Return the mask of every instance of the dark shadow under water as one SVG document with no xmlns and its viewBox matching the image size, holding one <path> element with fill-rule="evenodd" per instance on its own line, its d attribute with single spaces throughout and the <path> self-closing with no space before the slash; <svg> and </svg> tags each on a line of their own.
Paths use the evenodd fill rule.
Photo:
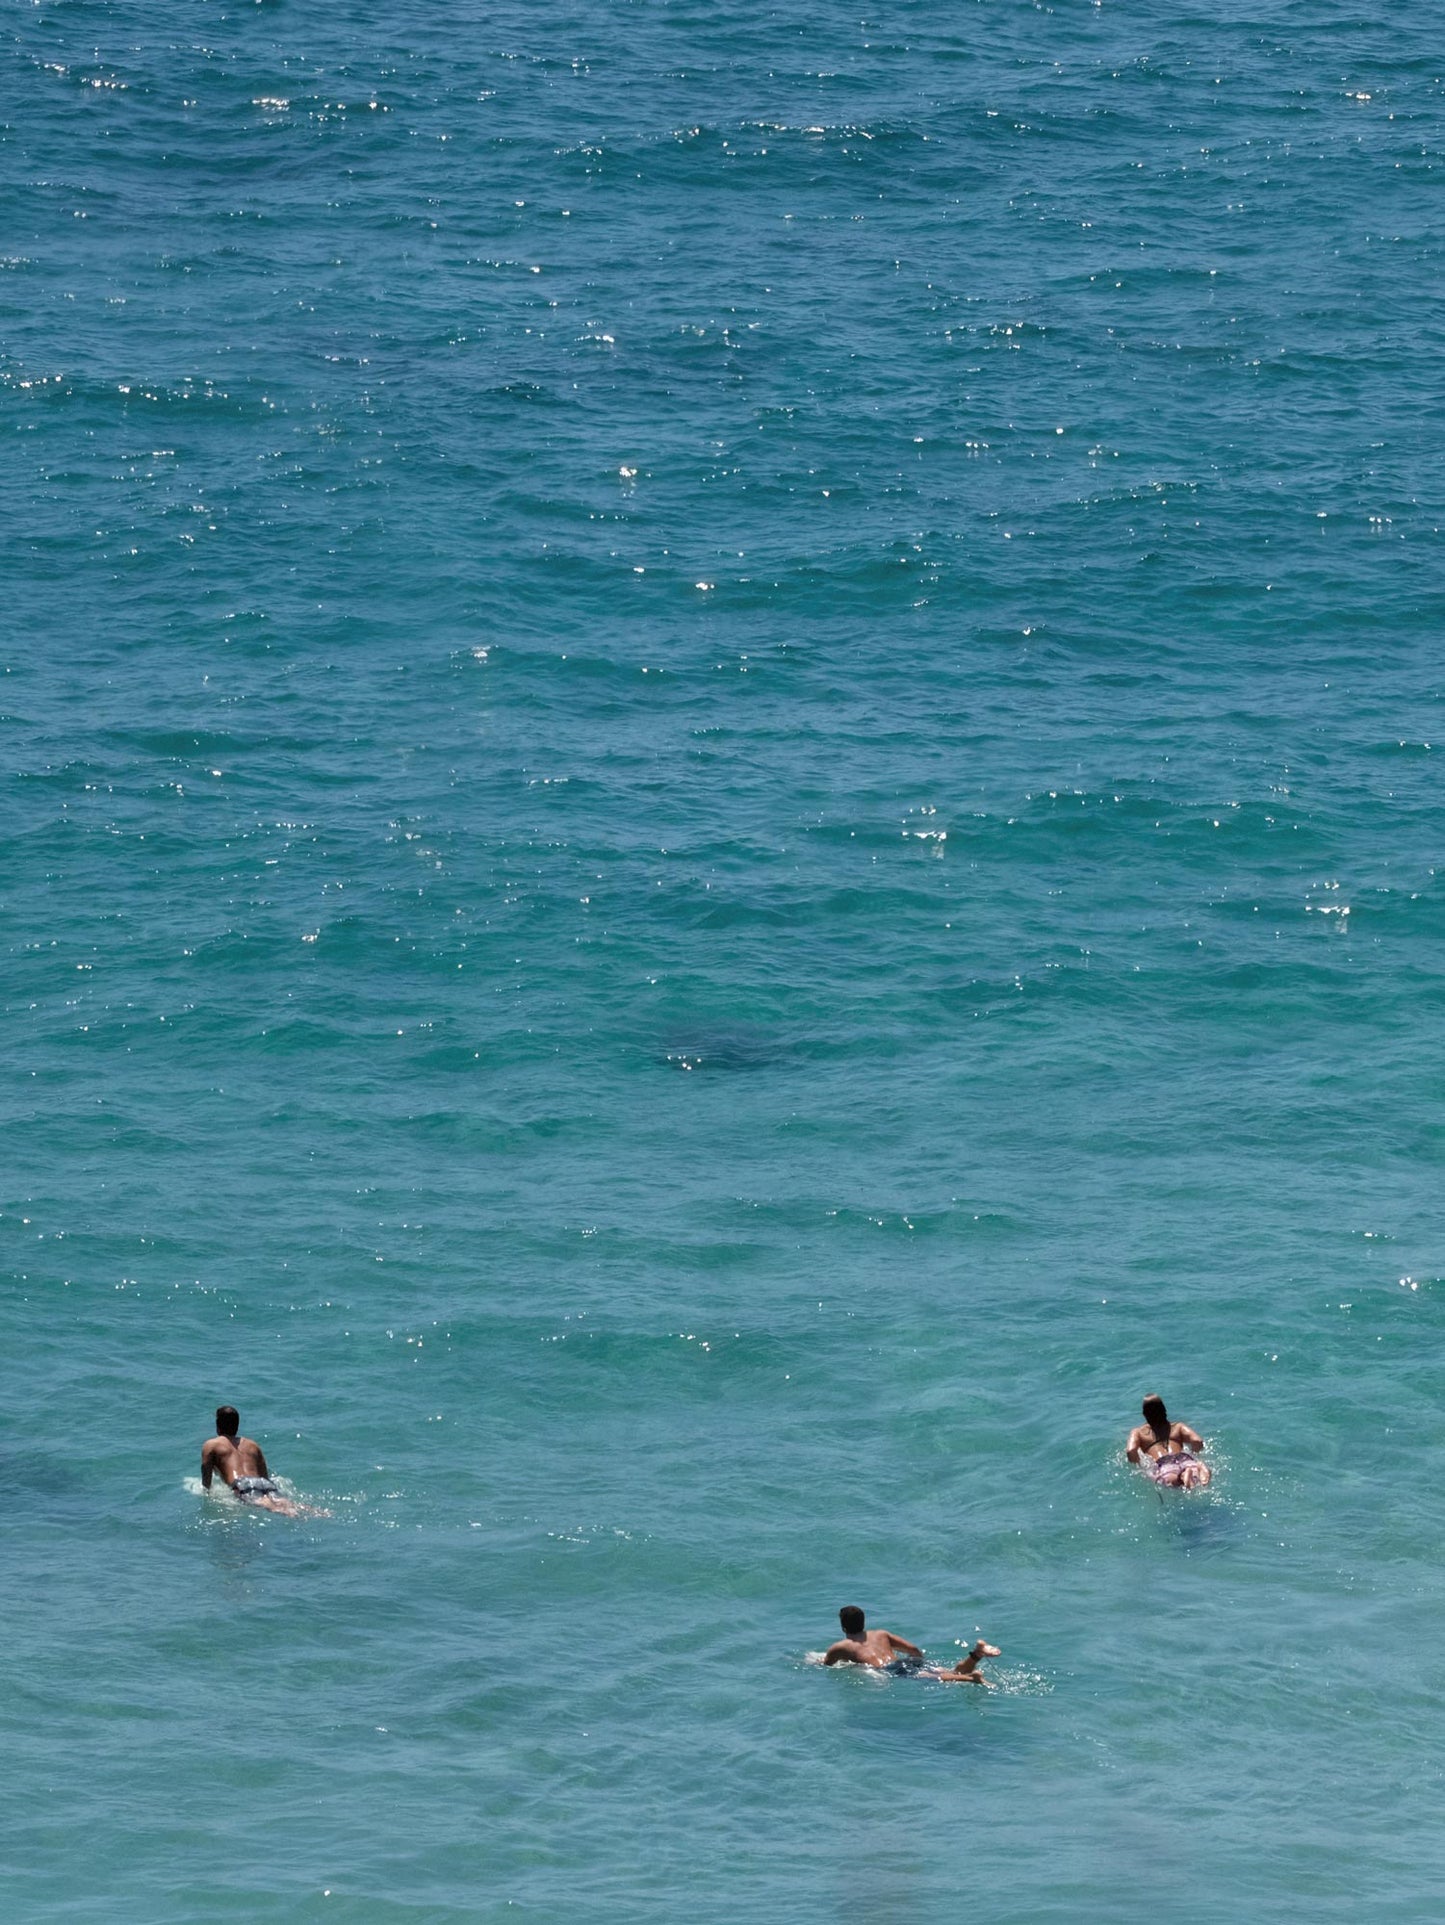
<svg viewBox="0 0 1445 1925">
<path fill-rule="evenodd" d="M 1187 1552 L 1220 1549 L 1237 1545 L 1241 1537 L 1241 1529 L 1235 1506 L 1215 1492 L 1195 1493 L 1173 1490 L 1157 1490 L 1152 1494 L 1158 1510 L 1157 1523 L 1161 1535 Z"/>
<path fill-rule="evenodd" d="M 742 1026 L 704 1026 L 677 1030 L 661 1038 L 661 1059 L 666 1065 L 683 1071 L 716 1070 L 739 1072 L 758 1070 L 786 1063 L 793 1054 L 790 1045 L 772 1033 L 757 1027 Z"/>
</svg>

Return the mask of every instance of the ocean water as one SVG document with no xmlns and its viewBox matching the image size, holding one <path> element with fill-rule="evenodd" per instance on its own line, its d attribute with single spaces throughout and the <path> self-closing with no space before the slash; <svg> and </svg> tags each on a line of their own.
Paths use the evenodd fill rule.
<svg viewBox="0 0 1445 1925">
<path fill-rule="evenodd" d="M 1442 76 L 1438 14 L 1422 4 L 1056 4 L 393 6 L 42 0 L 8 9 L 0 58 L 4 1083 L 0 1849 L 7 1918 L 33 1920 L 1111 1925 L 1143 1906 L 1189 1925 L 1439 1918 L 1445 1525 L 1435 1390 L 1442 1329 L 1441 456 Z M 846 1602 L 947 1658 L 979 1628 L 1004 1648 L 993 1694 L 816 1669 Z M 197 1452 L 222 1399 L 324 1520 L 263 1518 L 198 1492 Z M 1205 1434 L 1219 1472 L 1208 1496 L 1167 1502 L 1123 1465 L 1122 1439 L 1149 1389 Z"/>
</svg>

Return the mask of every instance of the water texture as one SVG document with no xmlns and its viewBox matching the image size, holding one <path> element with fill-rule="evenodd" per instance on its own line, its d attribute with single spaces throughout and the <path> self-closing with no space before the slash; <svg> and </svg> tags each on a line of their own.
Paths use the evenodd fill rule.
<svg viewBox="0 0 1445 1925">
<path fill-rule="evenodd" d="M 1187 1925 L 1439 1918 L 1445 1535 L 1434 1386 L 1442 1333 L 1441 424 L 1442 60 L 1437 12 L 1422 5 L 894 4 L 872 12 L 650 1 L 566 7 L 46 0 L 8 10 L 0 43 L 0 676 L 4 1086 L 0 1862 L 14 1919 L 829 1925 L 1114 1925 L 1144 1904 Z M 1004 1648 L 994 1694 L 815 1669 L 846 1602 L 950 1659 L 979 1626 Z M 325 1519 L 288 1523 L 198 1493 L 197 1451 L 223 1398 Z M 1122 1464 L 1122 1437 L 1151 1388 L 1207 1435 L 1219 1472 L 1207 1498 L 1166 1503 Z"/>
</svg>

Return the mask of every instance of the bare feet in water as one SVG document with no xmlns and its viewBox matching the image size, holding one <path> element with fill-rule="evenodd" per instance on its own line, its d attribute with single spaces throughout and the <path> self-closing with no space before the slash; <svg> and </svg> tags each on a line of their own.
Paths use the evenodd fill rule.
<svg viewBox="0 0 1445 1925">
<path fill-rule="evenodd" d="M 980 1674 L 977 1668 L 981 1658 L 1001 1656 L 1001 1649 L 979 1639 L 970 1652 L 951 1669 L 933 1671 L 928 1674 L 941 1681 L 966 1682 L 990 1688 L 990 1682 Z"/>
</svg>

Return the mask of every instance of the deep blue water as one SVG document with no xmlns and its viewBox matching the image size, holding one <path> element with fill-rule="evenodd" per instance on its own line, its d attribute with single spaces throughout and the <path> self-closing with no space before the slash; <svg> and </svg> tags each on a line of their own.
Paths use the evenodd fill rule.
<svg viewBox="0 0 1445 1925">
<path fill-rule="evenodd" d="M 828 1925 L 1112 1925 L 1144 1904 L 1185 1924 L 1438 1919 L 1444 1448 L 1433 1403 L 1442 1318 L 1441 457 L 1442 62 L 1434 10 L 1333 5 L 800 8 L 203 5 L 184 15 L 89 0 L 12 7 L 0 57 L 0 740 L 4 994 L 0 1865 L 16 1919 Z M 815 1669 L 846 1602 L 947 1658 L 981 1626 L 1004 1650 L 993 1695 Z M 324 1521 L 265 1519 L 197 1489 L 198 1449 L 223 1398 Z M 1165 1502 L 1122 1464 L 1122 1439 L 1151 1388 L 1206 1435 L 1219 1474 L 1207 1498 Z"/>
</svg>

